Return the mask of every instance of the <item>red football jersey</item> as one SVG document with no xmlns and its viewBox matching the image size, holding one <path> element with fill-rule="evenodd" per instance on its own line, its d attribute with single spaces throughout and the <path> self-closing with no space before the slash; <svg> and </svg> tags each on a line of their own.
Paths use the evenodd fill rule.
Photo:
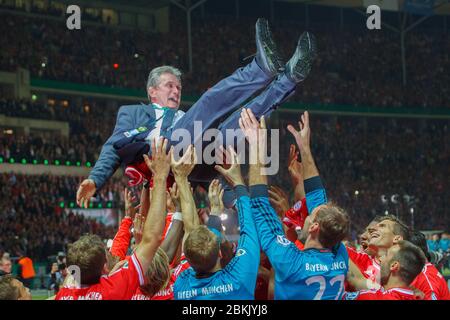
<svg viewBox="0 0 450 320">
<path fill-rule="evenodd" d="M 410 285 L 422 291 L 425 295 L 425 300 L 450 300 L 450 297 L 447 283 L 443 276 L 442 276 L 434 265 L 430 263 L 426 263 L 422 271 L 414 280 Z"/>
<path fill-rule="evenodd" d="M 364 276 L 368 279 L 372 280 L 374 282 L 381 283 L 376 279 L 379 279 L 380 273 L 380 266 L 378 262 L 373 258 L 367 254 L 363 252 L 359 252 L 352 248 L 347 246 L 347 250 L 349 257 L 355 265 L 357 265 L 360 270 Z"/>
<path fill-rule="evenodd" d="M 419 299 L 412 290 L 404 288 L 392 288 L 388 290 L 381 289 L 377 290 L 364 290 L 356 292 L 346 292 L 343 297 L 344 300 L 417 300 Z"/>
<path fill-rule="evenodd" d="M 141 265 L 135 254 L 126 258 L 126 262 L 117 270 L 113 273 L 107 276 L 102 276 L 99 283 L 93 285 L 77 288 L 63 287 L 56 296 L 55 300 L 129 300 L 135 294 L 138 287 L 144 284 L 144 273 Z"/>
</svg>

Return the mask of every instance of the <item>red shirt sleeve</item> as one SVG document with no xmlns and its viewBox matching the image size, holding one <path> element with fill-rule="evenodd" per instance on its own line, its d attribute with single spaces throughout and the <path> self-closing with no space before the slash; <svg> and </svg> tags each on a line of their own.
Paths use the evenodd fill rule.
<svg viewBox="0 0 450 320">
<path fill-rule="evenodd" d="M 305 220 L 308 215 L 308 209 L 306 203 L 306 198 L 303 198 L 303 199 L 295 203 L 294 206 L 287 211 L 286 212 L 284 216 L 283 223 L 290 228 L 298 227 L 303 228 Z"/>
<path fill-rule="evenodd" d="M 104 300 L 130 300 L 136 292 L 139 286 L 144 284 L 144 273 L 141 265 L 135 254 L 126 258 L 126 263 L 122 265 L 123 266 L 113 273 L 107 276 L 101 278 L 100 283 L 101 290 L 104 294 Z"/>
<path fill-rule="evenodd" d="M 367 254 L 359 252 L 358 252 L 354 249 L 350 247 L 346 246 L 346 247 L 349 257 L 355 265 L 357 265 L 360 270 L 363 274 L 363 275 L 367 277 L 368 276 L 365 274 L 365 270 L 366 272 L 368 266 L 372 264 L 372 262 L 370 258 Z"/>
<path fill-rule="evenodd" d="M 132 224 L 131 218 L 127 217 L 122 220 L 119 229 L 113 240 L 113 244 L 110 250 L 111 254 L 120 258 L 120 260 L 124 260 L 129 247 L 131 236 L 130 228 Z"/>
</svg>

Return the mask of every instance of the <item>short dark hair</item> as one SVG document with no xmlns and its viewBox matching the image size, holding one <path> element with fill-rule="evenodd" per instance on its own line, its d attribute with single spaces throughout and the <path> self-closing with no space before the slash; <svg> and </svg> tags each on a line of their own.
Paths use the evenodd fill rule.
<svg viewBox="0 0 450 320">
<path fill-rule="evenodd" d="M 11 275 L 3 275 L 5 276 L 0 276 L 0 300 L 18 300 L 19 296 L 19 288 L 12 283 L 16 279 Z"/>
<path fill-rule="evenodd" d="M 398 241 L 399 249 L 391 261 L 395 260 L 399 261 L 400 265 L 399 275 L 402 280 L 409 286 L 419 274 L 422 270 L 426 262 L 425 256 L 421 249 L 417 246 L 406 240 Z"/>
<path fill-rule="evenodd" d="M 428 248 L 426 237 L 422 232 L 414 230 L 415 231 L 411 231 L 411 233 L 409 241 L 420 248 L 422 250 L 426 257 L 429 262 L 431 259 L 430 254 Z"/>
<path fill-rule="evenodd" d="M 74 265 L 80 267 L 80 272 L 81 284 L 90 285 L 98 283 L 102 274 L 103 268 L 106 262 L 106 247 L 100 237 L 96 235 L 88 234 L 83 236 L 78 240 L 68 246 L 67 263 L 69 265 Z"/>
<path fill-rule="evenodd" d="M 392 215 L 385 215 L 384 218 L 377 222 L 385 221 L 383 220 L 388 220 L 394 222 L 394 227 L 393 232 L 395 235 L 399 235 L 402 236 L 403 240 L 409 240 L 410 236 L 410 228 L 398 218 L 396 216 Z"/>
</svg>

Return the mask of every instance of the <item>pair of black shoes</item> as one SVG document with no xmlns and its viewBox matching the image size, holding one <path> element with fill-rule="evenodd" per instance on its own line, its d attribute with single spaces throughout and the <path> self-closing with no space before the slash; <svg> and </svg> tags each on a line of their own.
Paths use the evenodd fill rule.
<svg viewBox="0 0 450 320">
<path fill-rule="evenodd" d="M 257 50 L 256 57 L 256 61 L 261 68 L 268 74 L 274 76 L 283 71 L 289 79 L 296 83 L 298 83 L 306 79 L 311 69 L 312 64 L 317 55 L 316 39 L 310 32 L 304 32 L 299 38 L 295 52 L 289 61 L 285 65 L 283 62 L 278 53 L 277 47 L 272 38 L 267 19 L 259 18 L 256 23 L 256 44 Z"/>
</svg>

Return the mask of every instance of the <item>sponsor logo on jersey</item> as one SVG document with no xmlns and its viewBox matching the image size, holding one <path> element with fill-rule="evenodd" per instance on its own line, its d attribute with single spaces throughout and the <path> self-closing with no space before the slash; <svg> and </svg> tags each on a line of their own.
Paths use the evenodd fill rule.
<svg viewBox="0 0 450 320">
<path fill-rule="evenodd" d="M 282 245 L 284 246 L 288 246 L 291 243 L 286 237 L 282 235 L 278 235 L 277 238 L 277 242 Z"/>
</svg>

